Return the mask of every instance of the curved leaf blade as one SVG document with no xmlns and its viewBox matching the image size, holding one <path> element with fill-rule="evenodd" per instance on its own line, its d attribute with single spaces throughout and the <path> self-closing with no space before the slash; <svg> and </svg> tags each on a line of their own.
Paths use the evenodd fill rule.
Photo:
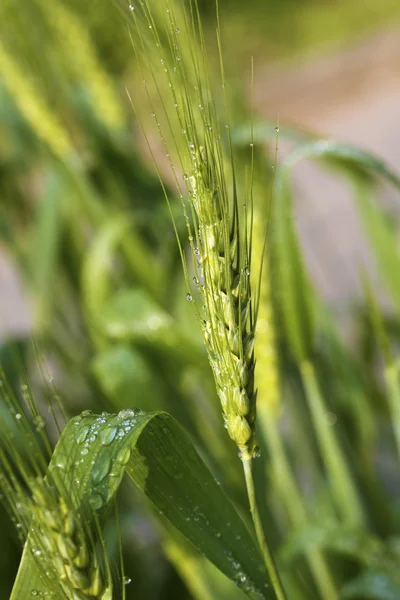
<svg viewBox="0 0 400 600">
<path fill-rule="evenodd" d="M 240 587 L 250 598 L 274 600 L 275 595 L 271 587 L 259 552 L 252 536 L 227 496 L 209 471 L 180 425 L 169 414 L 161 412 L 146 413 L 136 410 L 125 410 L 116 415 L 97 415 L 84 414 L 71 420 L 64 430 L 53 454 L 49 469 L 49 476 L 62 479 L 65 488 L 71 490 L 72 500 L 77 507 L 89 503 L 99 515 L 110 505 L 126 472 L 156 507 L 184 537 L 190 541 L 197 550 Z M 25 551 L 12 597 L 21 600 L 31 598 L 31 589 L 42 589 L 40 565 L 30 551 Z"/>
</svg>

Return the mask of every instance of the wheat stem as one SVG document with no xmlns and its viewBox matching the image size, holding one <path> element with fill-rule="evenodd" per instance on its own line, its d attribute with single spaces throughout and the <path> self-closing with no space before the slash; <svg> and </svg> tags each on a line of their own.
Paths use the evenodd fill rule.
<svg viewBox="0 0 400 600">
<path fill-rule="evenodd" d="M 277 420 L 269 414 L 267 405 L 260 403 L 258 414 L 258 420 L 264 439 L 270 451 L 272 466 L 276 482 L 290 519 L 293 525 L 298 529 L 306 527 L 308 522 L 305 506 L 286 454 Z M 327 600 L 338 600 L 339 596 L 327 562 L 322 552 L 317 549 L 309 549 L 305 553 L 311 571 L 314 577 L 322 599 Z"/>
<path fill-rule="evenodd" d="M 326 410 L 324 401 L 319 388 L 313 365 L 308 361 L 303 361 L 300 366 L 301 375 L 313 423 L 322 455 L 332 487 L 332 492 L 335 498 L 337 506 L 346 522 L 355 526 L 361 526 L 364 519 L 362 506 L 342 449 L 331 427 L 326 421 Z"/>
<path fill-rule="evenodd" d="M 242 461 L 251 513 L 257 539 L 260 549 L 276 595 L 277 600 L 288 600 L 282 584 L 272 553 L 267 543 L 264 532 L 259 512 L 255 491 L 252 466 L 252 459 L 243 459 Z"/>
</svg>

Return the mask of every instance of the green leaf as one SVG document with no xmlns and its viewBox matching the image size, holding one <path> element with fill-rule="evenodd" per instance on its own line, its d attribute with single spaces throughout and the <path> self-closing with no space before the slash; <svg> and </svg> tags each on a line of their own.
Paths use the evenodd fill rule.
<svg viewBox="0 0 400 600">
<path fill-rule="evenodd" d="M 318 140 L 300 145 L 285 159 L 277 174 L 273 221 L 278 274 L 280 287 L 283 291 L 281 309 L 287 335 L 296 358 L 304 359 L 311 348 L 313 337 L 313 312 L 310 307 L 311 295 L 300 253 L 298 241 L 292 223 L 292 212 L 290 202 L 290 187 L 289 183 L 291 171 L 300 160 L 309 159 L 323 159 L 325 164 L 345 167 L 348 174 L 356 175 L 360 187 L 362 180 L 359 176 L 380 176 L 400 190 L 400 176 L 395 173 L 381 160 L 350 145 L 342 144 L 327 140 Z M 400 258 L 381 213 L 377 207 L 373 205 L 370 198 L 366 198 L 366 188 L 364 184 L 361 193 L 357 194 L 358 205 L 368 233 L 374 247 L 380 266 L 395 299 L 400 307 L 400 287 L 397 274 L 400 268 Z"/>
<path fill-rule="evenodd" d="M 103 391 L 108 397 L 113 399 L 113 406 L 119 409 L 126 407 L 133 403 L 141 404 L 144 410 L 150 410 L 159 409 L 162 402 L 162 394 L 161 389 L 155 368 L 138 350 L 127 345 L 119 345 L 97 355 L 92 363 L 92 369 Z"/>
<path fill-rule="evenodd" d="M 280 296 L 279 305 L 286 334 L 292 353 L 299 362 L 310 357 L 314 343 L 314 321 L 315 317 L 313 292 L 306 271 L 297 234 L 293 225 L 293 214 L 288 173 L 283 166 L 277 176 L 272 215 L 272 238 L 274 257 L 276 267 L 274 271 Z"/>
<path fill-rule="evenodd" d="M 169 535 L 166 535 L 163 543 L 163 547 L 169 559 L 174 565 L 177 571 L 185 582 L 193 598 L 197 600 L 221 600 L 225 599 L 234 600 L 243 600 L 246 596 L 242 590 L 226 577 L 211 563 L 199 554 L 188 541 L 173 528 L 167 525 L 166 530 Z"/>
<path fill-rule="evenodd" d="M 341 598 L 346 599 L 369 600 L 398 600 L 400 597 L 400 583 L 393 581 L 390 576 L 385 573 L 366 571 L 342 587 Z"/>
<path fill-rule="evenodd" d="M 109 339 L 120 342 L 129 342 L 149 344 L 152 348 L 163 352 L 184 364 L 196 364 L 202 367 L 207 366 L 206 356 L 203 345 L 199 343 L 199 339 L 193 340 L 191 336 L 181 329 L 178 322 L 169 314 L 143 289 L 124 289 L 116 292 L 105 305 L 98 323 L 104 335 Z"/>
<path fill-rule="evenodd" d="M 84 262 L 81 276 L 83 297 L 86 306 L 87 312 L 92 318 L 96 319 L 101 312 L 110 292 L 111 285 L 110 278 L 110 272 L 112 269 L 112 262 L 115 251 L 130 227 L 130 221 L 124 216 L 120 216 L 113 219 L 103 227 L 98 235 L 93 242 Z"/>
<path fill-rule="evenodd" d="M 294 150 L 287 158 L 284 163 L 285 169 L 289 170 L 301 160 L 308 159 L 326 159 L 338 166 L 342 164 L 354 167 L 366 174 L 382 177 L 399 189 L 400 189 L 400 176 L 390 169 L 382 160 L 351 145 L 338 143 L 330 140 L 320 139 L 309 143 L 303 144 Z"/>
<path fill-rule="evenodd" d="M 400 281 L 398 275 L 400 271 L 400 257 L 397 245 L 393 234 L 388 225 L 387 220 L 381 209 L 374 200 L 372 190 L 362 181 L 356 181 L 356 192 L 355 196 L 358 209 L 363 222 L 364 228 L 369 239 L 376 257 L 379 269 L 379 273 L 385 281 L 386 285 L 398 307 L 400 307 Z M 379 342 L 383 342 L 381 338 L 378 338 Z"/>
<path fill-rule="evenodd" d="M 382 315 L 380 310 L 378 301 L 372 285 L 366 274 L 362 274 L 362 280 L 368 315 L 375 339 L 379 348 L 382 353 L 383 358 L 386 365 L 391 364 L 393 359 L 392 356 L 389 339 L 386 333 Z"/>
<path fill-rule="evenodd" d="M 77 507 L 88 504 L 101 515 L 110 505 L 126 472 L 166 519 L 203 555 L 241 588 L 251 598 L 275 599 L 275 595 L 271 587 L 260 555 L 253 538 L 225 493 L 210 473 L 181 427 L 169 414 L 157 412 L 145 414 L 137 410 L 125 410 L 116 415 L 104 415 L 99 416 L 84 414 L 71 420 L 64 430 L 53 454 L 49 469 L 49 476 L 61 480 L 65 489 L 71 490 L 71 500 Z M 41 580 L 41 565 L 31 552 L 31 542 L 28 540 L 11 600 L 31 600 L 31 589 L 43 590 L 43 577 Z"/>
<path fill-rule="evenodd" d="M 334 521 L 319 525 L 310 525 L 303 529 L 295 532 L 290 535 L 281 550 L 281 556 L 286 561 L 291 561 L 297 558 L 308 550 L 317 548 L 321 550 L 328 550 L 356 560 L 361 564 L 367 566 L 379 564 L 379 559 L 389 564 L 389 555 L 384 558 L 385 552 L 385 545 L 377 538 L 364 530 L 346 527 Z"/>
<path fill-rule="evenodd" d="M 125 289 L 117 292 L 112 296 L 104 308 L 101 317 L 101 324 L 104 332 L 109 338 L 119 340 L 129 340 L 153 342 L 163 340 L 172 335 L 172 328 L 173 320 L 143 289 Z"/>
</svg>

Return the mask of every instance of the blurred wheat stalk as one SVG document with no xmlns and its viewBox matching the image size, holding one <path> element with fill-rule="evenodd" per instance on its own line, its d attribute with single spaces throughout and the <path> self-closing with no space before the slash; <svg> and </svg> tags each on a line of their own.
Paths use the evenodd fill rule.
<svg viewBox="0 0 400 600">
<path fill-rule="evenodd" d="M 129 90 L 147 140 L 160 140 L 153 154 L 175 224 L 186 277 L 186 295 L 198 318 L 228 434 L 238 448 L 245 469 L 248 491 L 257 534 L 279 599 L 285 597 L 270 550 L 277 538 L 282 546 L 278 562 L 289 597 L 301 600 L 309 598 L 363 597 L 371 590 L 382 600 L 372 582 L 379 576 L 397 598 L 395 539 L 399 530 L 392 499 L 388 499 L 374 464 L 376 438 L 378 434 L 377 379 L 365 355 L 354 360 L 338 340 L 307 275 L 292 215 L 289 175 L 298 158 L 310 156 L 340 167 L 354 185 L 358 206 L 383 275 L 398 306 L 400 295 L 396 274 L 400 267 L 397 247 L 380 211 L 373 205 L 370 177 L 377 174 L 399 187 L 398 179 L 377 160 L 353 149 L 325 142 L 304 144 L 278 168 L 271 209 L 264 153 L 265 129 L 246 128 L 245 153 L 237 150 L 228 79 L 220 73 L 221 93 L 216 92 L 214 64 L 210 64 L 196 2 L 144 3 L 124 7 L 140 72 L 141 91 Z M 99 165 L 106 175 L 106 191 L 93 187 L 90 161 L 83 157 L 90 134 L 83 116 L 79 128 L 51 101 L 44 73 L 27 73 L 28 50 L 15 52 L 6 35 L 0 44 L 0 67 L 3 82 L 28 129 L 59 162 L 52 172 L 61 189 L 62 211 L 48 212 L 42 224 L 67 235 L 71 261 L 52 256 L 54 238 L 40 255 L 53 262 L 41 284 L 48 294 L 63 281 L 52 340 L 77 381 L 85 362 L 84 387 L 94 385 L 85 363 L 94 357 L 94 371 L 109 404 L 119 407 L 140 392 L 142 402 L 165 403 L 191 432 L 212 466 L 229 481 L 228 491 L 244 508 L 241 485 L 221 433 L 200 349 L 178 329 L 183 307 L 170 307 L 168 278 L 176 284 L 176 272 L 164 276 L 147 239 L 127 222 L 131 199 L 121 191 L 131 179 L 117 180 L 108 164 Z M 82 527 L 82 514 L 72 506 L 69 492 L 43 482 L 47 457 L 32 477 L 26 477 L 26 456 L 21 456 L 14 471 L 5 453 L 0 459 L 9 477 L 2 480 L 12 518 L 21 524 L 21 512 L 14 509 L 20 496 L 25 509 L 24 534 L 28 535 L 32 516 L 37 521 L 41 551 L 60 554 L 51 568 L 68 598 L 106 597 L 109 578 L 99 530 Z M 112 80 L 80 16 L 66 3 L 49 4 L 39 0 L 35 4 L 51 35 L 48 39 L 72 82 L 86 90 L 94 120 L 114 134 L 121 131 L 128 121 Z M 385 322 L 372 288 L 365 282 L 369 326 L 383 360 L 388 410 L 387 424 L 400 447 L 398 367 Z M 164 549 L 198 599 L 232 597 L 232 591 L 221 592 L 197 555 L 193 557 L 183 542 L 165 534 Z M 259 443 L 265 448 L 266 497 L 257 507 L 251 470 L 253 457 L 257 455 L 256 426 Z M 179 396 L 178 385 L 157 389 L 160 363 L 186 391 Z M 65 314 L 73 306 L 73 318 L 84 323 L 81 333 L 71 332 Z M 343 417 L 340 426 L 334 427 L 328 417 L 336 402 Z M 60 199 L 58 186 L 50 187 L 47 199 L 50 210 Z M 179 222 L 179 209 L 167 184 L 172 181 L 184 215 L 184 227 Z M 288 417 L 291 435 L 285 438 L 280 421 L 283 413 Z M 333 552 L 346 556 L 346 569 L 332 558 Z M 12 225 L 14 195 L 7 205 L 7 217 Z M 14 485 L 19 476 L 25 481 L 29 494 Z M 268 525 L 266 545 L 259 511 Z M 217 26 L 217 44 L 222 57 L 221 28 Z M 137 289 L 113 290 L 121 282 Z M 234 582 L 247 575 L 236 567 Z M 303 479 L 309 479 L 311 492 L 305 493 Z M 266 245 L 265 236 L 269 215 L 272 220 Z M 33 441 L 30 437 L 20 441 L 27 449 Z M 68 186 L 59 163 L 68 169 Z M 141 351 L 141 344 L 152 357 L 154 365 Z M 355 580 L 353 561 L 361 566 Z M 306 559 L 298 569 L 296 561 L 300 555 Z M 132 152 L 128 170 L 137 162 Z M 106 149 L 112 154 L 115 136 Z M 91 392 L 99 403 L 97 386 Z M 11 437 L 6 440 L 11 449 L 15 440 Z M 21 413 L 11 409 L 12 419 Z M 157 218 L 154 207 L 149 220 Z M 172 372 L 171 355 L 177 365 Z M 162 161 L 170 167 L 167 176 Z"/>
</svg>

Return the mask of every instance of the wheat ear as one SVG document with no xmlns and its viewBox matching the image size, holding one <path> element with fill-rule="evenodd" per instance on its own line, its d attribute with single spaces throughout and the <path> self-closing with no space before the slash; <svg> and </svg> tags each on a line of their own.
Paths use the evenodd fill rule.
<svg viewBox="0 0 400 600">
<path fill-rule="evenodd" d="M 199 258 L 200 273 L 205 285 L 198 285 L 204 302 L 205 318 L 202 322 L 204 336 L 222 407 L 225 424 L 230 436 L 236 443 L 243 459 L 252 458 L 256 452 L 255 431 L 256 405 L 256 394 L 254 386 L 254 319 L 251 305 L 250 272 L 250 255 L 245 243 L 243 250 L 237 207 L 234 206 L 231 218 L 227 204 L 221 197 L 224 193 L 215 171 L 210 166 L 205 149 L 201 147 L 190 181 L 192 189 L 191 196 L 196 217 L 197 237 L 199 244 L 194 252 Z"/>
<path fill-rule="evenodd" d="M 50 563 L 59 579 L 63 591 L 66 597 L 71 600 L 88 600 L 101 599 L 106 589 L 105 580 L 101 571 L 99 560 L 90 535 L 82 523 L 83 519 L 77 509 L 73 507 L 67 496 L 59 492 L 54 486 L 50 486 L 41 479 L 37 479 L 31 485 L 33 499 L 31 507 L 32 519 L 32 541 L 42 551 L 52 557 Z"/>
</svg>

